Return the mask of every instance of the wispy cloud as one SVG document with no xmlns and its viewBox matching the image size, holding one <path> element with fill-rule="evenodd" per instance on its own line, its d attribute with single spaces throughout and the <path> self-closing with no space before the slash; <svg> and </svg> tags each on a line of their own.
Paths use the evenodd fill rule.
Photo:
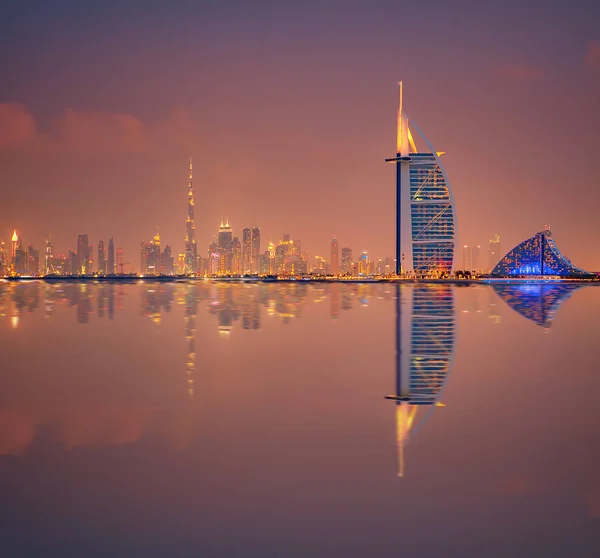
<svg viewBox="0 0 600 558">
<path fill-rule="evenodd" d="M 87 153 L 100 155 L 114 153 L 142 153 L 170 147 L 187 148 L 192 146 L 198 141 L 198 133 L 196 125 L 190 114 L 182 109 L 174 109 L 163 122 L 149 124 L 144 122 L 136 116 L 123 113 L 111 113 L 96 111 L 80 111 L 68 109 L 59 117 L 55 119 L 53 129 L 48 133 L 41 133 L 36 126 L 35 118 L 24 105 L 17 103 L 0 103 L 0 149 L 12 148 L 21 149 L 33 147 L 44 150 L 58 150 L 79 153 Z"/>
<path fill-rule="evenodd" d="M 17 103 L 0 103 L 0 148 L 9 148 L 21 146 L 25 143 L 34 139 L 36 135 L 36 125 L 33 117 L 24 105 Z"/>
<path fill-rule="evenodd" d="M 495 71 L 496 75 L 511 81 L 530 81 L 538 79 L 543 76 L 543 71 L 536 67 L 525 65 L 503 65 L 496 68 Z"/>
<path fill-rule="evenodd" d="M 593 40 L 589 42 L 584 59 L 585 66 L 591 70 L 600 72 L 600 41 Z"/>
</svg>

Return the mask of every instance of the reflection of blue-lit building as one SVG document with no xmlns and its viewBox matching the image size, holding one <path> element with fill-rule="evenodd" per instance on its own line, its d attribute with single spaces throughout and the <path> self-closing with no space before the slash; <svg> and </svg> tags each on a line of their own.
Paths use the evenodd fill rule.
<svg viewBox="0 0 600 558">
<path fill-rule="evenodd" d="M 572 294 L 583 285 L 579 283 L 523 283 L 521 284 L 494 284 L 494 289 L 501 299 L 514 310 L 526 318 L 545 328 L 549 328 L 559 308 Z"/>
<path fill-rule="evenodd" d="M 546 229 L 521 243 L 504 256 L 492 271 L 492 276 L 504 277 L 509 276 L 577 276 L 589 274 L 582 269 L 576 267 L 564 256 L 560 252 L 556 246 L 550 230 Z"/>
<path fill-rule="evenodd" d="M 456 332 L 456 321 L 454 307 L 454 293 L 450 285 L 426 285 L 416 287 L 398 286 L 396 304 L 396 394 L 387 398 L 397 401 L 397 435 L 399 476 L 403 476 L 404 468 L 404 447 L 410 438 L 429 415 L 434 406 L 440 405 L 439 399 L 452 365 L 454 352 Z M 428 411 L 424 411 L 418 421 L 417 414 L 420 407 L 429 407 Z"/>
</svg>

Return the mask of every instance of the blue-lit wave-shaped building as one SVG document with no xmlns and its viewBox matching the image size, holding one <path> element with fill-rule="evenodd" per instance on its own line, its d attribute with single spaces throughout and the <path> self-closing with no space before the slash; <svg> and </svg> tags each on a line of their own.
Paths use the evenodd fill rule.
<svg viewBox="0 0 600 558">
<path fill-rule="evenodd" d="M 570 260 L 560 253 L 556 245 L 550 230 L 546 229 L 519 244 L 504 256 L 492 271 L 491 276 L 496 277 L 527 276 L 545 276 L 576 277 L 592 275 L 588 272 L 573 265 Z"/>
</svg>

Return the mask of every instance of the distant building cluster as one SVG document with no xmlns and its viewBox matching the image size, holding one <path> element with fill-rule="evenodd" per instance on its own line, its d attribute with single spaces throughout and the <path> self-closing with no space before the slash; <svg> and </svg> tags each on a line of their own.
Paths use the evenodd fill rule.
<svg viewBox="0 0 600 558">
<path fill-rule="evenodd" d="M 58 275 L 62 276 L 111 275 L 123 274 L 125 265 L 122 248 L 115 249 L 114 239 L 110 237 L 107 249 L 103 240 L 99 241 L 96 249 L 89 242 L 87 234 L 79 234 L 77 239 L 76 250 L 69 249 L 66 254 L 56 253 L 51 237 L 46 240 L 44 253 L 40 257 L 40 251 L 30 244 L 25 249 L 21 236 L 14 230 L 11 240 L 11 247 L 9 255 L 4 241 L 0 241 L 0 276 L 49 276 Z"/>
</svg>

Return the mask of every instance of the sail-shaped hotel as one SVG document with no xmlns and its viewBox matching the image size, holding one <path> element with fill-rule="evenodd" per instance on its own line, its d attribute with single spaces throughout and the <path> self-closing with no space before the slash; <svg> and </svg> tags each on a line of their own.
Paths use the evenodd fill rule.
<svg viewBox="0 0 600 558">
<path fill-rule="evenodd" d="M 385 161 L 396 163 L 396 274 L 435 277 L 452 271 L 455 250 L 456 228 L 456 218 L 453 198 L 449 183 L 440 161 L 441 152 L 436 152 L 428 140 L 403 110 L 402 101 L 402 82 L 400 82 L 400 93 L 397 120 L 397 155 Z M 413 131 L 422 139 L 428 149 L 424 153 L 418 150 L 414 140 Z"/>
</svg>

